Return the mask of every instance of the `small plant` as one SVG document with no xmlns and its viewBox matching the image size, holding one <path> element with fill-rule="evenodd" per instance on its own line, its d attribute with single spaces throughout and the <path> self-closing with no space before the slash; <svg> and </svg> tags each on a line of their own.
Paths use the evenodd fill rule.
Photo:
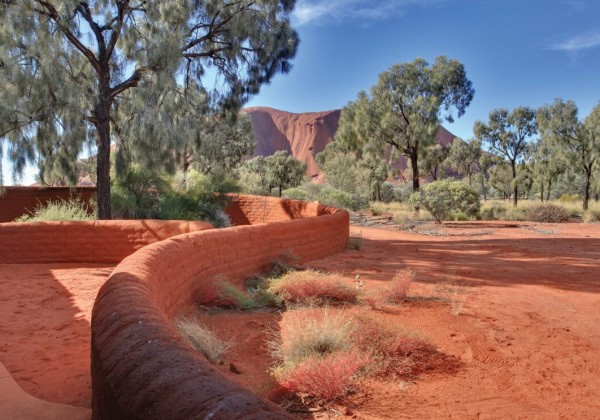
<svg viewBox="0 0 600 420">
<path fill-rule="evenodd" d="M 89 221 L 98 219 L 94 213 L 90 211 L 91 206 L 77 199 L 71 199 L 68 201 L 51 201 L 44 204 L 39 204 L 31 214 L 21 216 L 14 221 L 16 222 L 29 222 L 52 221 Z"/>
<path fill-rule="evenodd" d="M 456 274 L 453 270 L 448 273 L 448 281 L 437 285 L 435 289 L 436 294 L 445 301 L 449 303 L 451 314 L 457 316 L 464 313 L 465 297 L 465 292 L 463 288 L 456 283 Z"/>
<path fill-rule="evenodd" d="M 279 337 L 273 338 L 268 344 L 274 357 L 280 361 L 280 367 L 289 368 L 296 366 L 305 359 L 316 356 L 321 356 L 351 349 L 352 343 L 350 339 L 356 327 L 354 321 L 342 310 L 337 311 L 329 308 L 304 308 L 292 310 L 286 313 L 283 320 Z"/>
<path fill-rule="evenodd" d="M 275 376 L 279 383 L 287 392 L 296 393 L 302 393 L 320 400 L 331 401 L 345 395 L 352 383 L 352 377 L 370 361 L 356 350 L 329 354 L 322 357 L 308 357 L 293 368 L 288 370 L 279 370 L 275 372 Z"/>
<path fill-rule="evenodd" d="M 584 223 L 589 223 L 600 222 L 600 211 L 596 210 L 588 210 L 583 213 L 582 219 Z"/>
<path fill-rule="evenodd" d="M 221 340 L 214 332 L 209 329 L 197 318 L 180 315 L 174 320 L 174 325 L 184 339 L 210 362 L 214 364 L 220 363 L 224 354 L 230 349 L 233 344 L 231 340 Z"/>
<path fill-rule="evenodd" d="M 488 207 L 484 207 L 481 212 L 481 218 L 484 220 L 505 220 L 507 215 L 508 210 L 506 206 L 499 202 L 493 201 Z"/>
<path fill-rule="evenodd" d="M 351 232 L 350 236 L 348 240 L 348 249 L 351 250 L 359 251 L 361 249 L 362 245 L 362 240 L 363 236 L 361 231 L 357 231 L 359 232 Z"/>
<path fill-rule="evenodd" d="M 286 303 L 310 303 L 319 304 L 331 302 L 356 302 L 358 293 L 356 289 L 344 284 L 341 275 L 332 273 L 323 273 L 312 270 L 294 271 L 287 274 L 272 283 L 269 291 L 278 296 Z"/>
<path fill-rule="evenodd" d="M 567 221 L 569 216 L 565 208 L 561 206 L 550 203 L 537 203 L 528 207 L 525 211 L 525 216 L 526 220 L 538 222 L 557 223 Z"/>
<path fill-rule="evenodd" d="M 411 285 L 415 278 L 415 272 L 411 269 L 406 269 L 396 273 L 391 281 L 387 286 L 383 288 L 382 293 L 383 297 L 387 303 L 397 304 L 402 303 L 406 300 Z"/>
<path fill-rule="evenodd" d="M 288 249 L 275 258 L 271 264 L 268 271 L 268 277 L 273 279 L 278 278 L 287 273 L 296 269 L 296 263 L 299 258 L 294 254 L 292 250 Z"/>
<path fill-rule="evenodd" d="M 201 293 L 197 297 L 197 303 L 201 305 L 214 306 L 225 308 L 237 308 L 245 310 L 257 308 L 255 301 L 242 290 L 234 285 L 223 275 L 219 275 L 214 278 L 213 283 L 202 288 Z"/>
</svg>

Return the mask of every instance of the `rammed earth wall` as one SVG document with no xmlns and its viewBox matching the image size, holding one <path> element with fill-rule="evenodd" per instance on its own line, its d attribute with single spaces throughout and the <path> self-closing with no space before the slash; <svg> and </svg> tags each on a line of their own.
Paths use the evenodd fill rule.
<svg viewBox="0 0 600 420">
<path fill-rule="evenodd" d="M 0 224 L 0 262 L 49 262 L 53 261 L 114 262 L 133 252 L 119 264 L 99 292 L 92 314 L 92 406 L 94 419 L 128 419 L 132 418 L 177 419 L 205 418 L 218 419 L 271 419 L 289 417 L 282 409 L 229 381 L 181 339 L 171 322 L 180 310 L 192 305 L 204 288 L 211 285 L 216 275 L 224 275 L 231 281 L 241 285 L 245 276 L 261 271 L 281 253 L 290 250 L 303 261 L 320 258 L 346 249 L 349 232 L 349 217 L 346 211 L 313 203 L 233 194 L 227 213 L 238 226 L 225 229 L 211 229 L 199 222 L 155 221 L 124 221 L 21 224 Z"/>
</svg>

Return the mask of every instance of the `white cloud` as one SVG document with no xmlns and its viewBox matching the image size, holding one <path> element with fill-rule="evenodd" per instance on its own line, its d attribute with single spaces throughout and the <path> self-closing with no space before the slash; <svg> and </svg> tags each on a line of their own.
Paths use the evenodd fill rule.
<svg viewBox="0 0 600 420">
<path fill-rule="evenodd" d="M 550 49 L 568 52 L 574 52 L 582 50 L 587 49 L 595 48 L 600 46 L 600 32 L 595 32 L 582 35 L 575 36 L 564 41 L 560 43 L 552 45 Z"/>
<path fill-rule="evenodd" d="M 308 24 L 323 23 L 329 21 L 339 22 L 350 21 L 362 21 L 362 23 L 384 19 L 405 14 L 407 8 L 411 7 L 425 7 L 442 2 L 444 0 L 299 0 L 293 13 L 293 17 L 294 23 L 298 26 Z"/>
</svg>

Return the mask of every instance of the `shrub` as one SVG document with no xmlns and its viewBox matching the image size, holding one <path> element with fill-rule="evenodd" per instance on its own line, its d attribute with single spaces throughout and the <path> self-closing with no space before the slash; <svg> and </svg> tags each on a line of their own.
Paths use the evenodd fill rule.
<svg viewBox="0 0 600 420">
<path fill-rule="evenodd" d="M 358 194 L 353 194 L 332 188 L 333 187 L 323 187 L 318 196 L 318 200 L 322 203 L 328 205 L 345 208 L 355 211 L 369 207 L 369 197 Z"/>
<path fill-rule="evenodd" d="M 381 200 L 385 203 L 390 203 L 394 198 L 394 188 L 392 184 L 388 182 L 384 182 L 381 186 L 380 192 Z"/>
<path fill-rule="evenodd" d="M 348 240 L 348 249 L 351 250 L 359 251 L 361 249 L 362 245 L 362 232 L 351 232 L 350 236 Z"/>
<path fill-rule="evenodd" d="M 442 180 L 429 183 L 418 192 L 413 194 L 410 199 L 411 205 L 416 208 L 422 206 L 426 208 L 434 217 L 439 224 L 448 218 L 451 212 L 456 211 L 462 212 L 471 217 L 475 217 L 479 214 L 480 206 L 479 196 L 476 191 L 463 182 L 452 180 Z"/>
<path fill-rule="evenodd" d="M 588 210 L 583 213 L 582 219 L 584 223 L 587 223 L 600 222 L 600 211 L 596 210 Z"/>
<path fill-rule="evenodd" d="M 273 282 L 269 291 L 277 295 L 287 303 L 315 303 L 338 302 L 356 302 L 358 293 L 356 289 L 343 283 L 342 276 L 338 274 L 323 273 L 311 270 L 304 271 L 294 271 L 287 274 L 277 281 Z"/>
<path fill-rule="evenodd" d="M 272 262 L 268 270 L 268 277 L 273 279 L 278 278 L 287 273 L 296 269 L 296 263 L 299 258 L 294 254 L 292 250 L 288 249 L 276 257 Z"/>
<path fill-rule="evenodd" d="M 17 222 L 29 222 L 52 221 L 88 221 L 97 219 L 95 212 L 91 212 L 90 209 L 91 205 L 83 202 L 77 199 L 71 199 L 68 201 L 51 201 L 44 204 L 39 204 L 30 215 L 23 215 L 14 220 Z"/>
<path fill-rule="evenodd" d="M 330 401 L 345 395 L 352 382 L 352 377 L 357 371 L 368 363 L 368 359 L 355 350 L 330 354 L 323 357 L 309 357 L 290 370 L 277 371 L 275 375 L 279 383 L 286 391 L 294 393 L 299 392 L 323 400 Z"/>
<path fill-rule="evenodd" d="M 568 220 L 568 214 L 564 207 L 549 203 L 537 203 L 528 207 L 525 211 L 525 216 L 526 220 L 538 222 L 559 223 Z"/>
<path fill-rule="evenodd" d="M 232 347 L 232 342 L 220 339 L 214 332 L 210 330 L 197 318 L 180 315 L 174 322 L 175 327 L 186 341 L 209 361 L 214 364 L 221 362 L 223 355 Z"/>
<path fill-rule="evenodd" d="M 493 202 L 487 207 L 481 210 L 481 218 L 484 220 L 505 220 L 507 213 L 507 209 L 505 205 L 501 203 L 497 202 Z"/>
<path fill-rule="evenodd" d="M 352 345 L 350 338 L 355 330 L 355 322 L 342 310 L 337 311 L 329 308 L 303 308 L 290 311 L 285 314 L 281 327 L 280 336 L 273 339 L 269 342 L 269 347 L 273 356 L 280 361 L 280 367 L 288 369 L 297 365 L 302 361 L 310 357 L 321 356 L 351 349 Z"/>
<path fill-rule="evenodd" d="M 415 272 L 409 268 L 396 273 L 395 275 L 388 285 L 382 289 L 382 295 L 386 302 L 394 304 L 401 303 L 405 301 L 412 283 L 415 277 Z"/>
<path fill-rule="evenodd" d="M 394 200 L 396 201 L 403 202 L 407 202 L 412 194 L 413 192 L 412 185 L 408 183 L 405 183 L 394 188 Z"/>
<path fill-rule="evenodd" d="M 581 197 L 577 194 L 571 194 L 563 193 L 558 199 L 559 202 L 564 203 L 576 203 L 581 200 Z"/>
</svg>

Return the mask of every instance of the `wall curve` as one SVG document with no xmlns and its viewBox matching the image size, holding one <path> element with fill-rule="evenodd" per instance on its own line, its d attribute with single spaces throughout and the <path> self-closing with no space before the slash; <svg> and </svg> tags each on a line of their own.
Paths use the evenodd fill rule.
<svg viewBox="0 0 600 420">
<path fill-rule="evenodd" d="M 256 396 L 249 391 L 229 381 L 213 368 L 194 350 L 184 342 L 171 324 L 171 320 L 181 309 L 193 304 L 198 293 L 212 284 L 215 275 L 221 274 L 240 285 L 245 276 L 262 270 L 284 251 L 290 249 L 303 261 L 324 257 L 345 249 L 349 233 L 349 216 L 346 211 L 312 203 L 251 196 L 233 195 L 228 211 L 234 221 L 245 226 L 183 234 L 146 246 L 121 262 L 98 293 L 92 316 L 92 406 L 94 419 L 156 418 L 171 419 L 203 418 L 224 419 L 238 418 L 261 419 L 290 417 L 281 408 Z"/>
</svg>

